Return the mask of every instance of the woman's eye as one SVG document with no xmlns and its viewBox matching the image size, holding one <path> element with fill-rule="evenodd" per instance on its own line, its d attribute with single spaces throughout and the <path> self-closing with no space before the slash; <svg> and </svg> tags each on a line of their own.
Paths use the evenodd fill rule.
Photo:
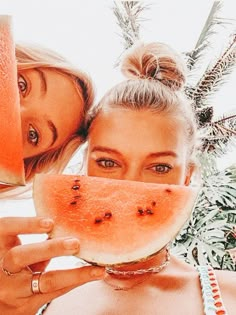
<svg viewBox="0 0 236 315">
<path fill-rule="evenodd" d="M 29 125 L 28 136 L 28 142 L 34 145 L 35 147 L 38 144 L 39 138 L 38 132 L 34 128 L 32 125 Z"/>
<path fill-rule="evenodd" d="M 20 91 L 23 95 L 26 93 L 27 89 L 27 83 L 23 76 L 21 75 L 19 75 L 18 78 L 18 87 Z"/>
<path fill-rule="evenodd" d="M 103 159 L 99 159 L 101 160 L 97 160 L 97 164 L 102 167 L 107 168 L 112 168 L 117 166 L 117 162 L 116 164 L 113 160 Z"/>
<path fill-rule="evenodd" d="M 171 166 L 164 164 L 160 164 L 153 166 L 151 169 L 158 173 L 168 173 L 172 168 Z"/>
</svg>

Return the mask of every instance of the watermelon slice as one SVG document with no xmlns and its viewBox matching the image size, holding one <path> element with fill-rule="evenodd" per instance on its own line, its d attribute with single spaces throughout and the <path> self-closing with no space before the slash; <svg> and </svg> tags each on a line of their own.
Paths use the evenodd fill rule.
<svg viewBox="0 0 236 315">
<path fill-rule="evenodd" d="M 0 138 L 0 182 L 13 185 L 21 185 L 25 183 L 24 176 L 23 147 L 21 126 L 20 105 L 19 94 L 17 80 L 17 68 L 15 54 L 15 47 L 12 34 L 11 20 L 11 16 L 0 15 L 0 115 L 1 119 Z"/>
<path fill-rule="evenodd" d="M 100 265 L 117 265 L 139 261 L 152 255 L 161 249 L 174 238 L 189 217 L 197 196 L 198 189 L 184 186 L 161 184 L 155 184 L 123 180 L 119 180 L 97 177 L 66 175 L 46 175 L 40 174 L 35 177 L 33 189 L 34 202 L 37 215 L 42 216 L 49 216 L 55 220 L 55 227 L 52 233 L 51 237 L 64 236 L 77 236 L 80 241 L 80 252 L 77 256 L 88 262 Z"/>
</svg>

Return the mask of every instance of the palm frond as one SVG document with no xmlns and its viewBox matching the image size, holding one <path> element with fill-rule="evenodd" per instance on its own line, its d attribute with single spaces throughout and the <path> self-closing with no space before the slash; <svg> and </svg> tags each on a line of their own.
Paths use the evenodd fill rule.
<svg viewBox="0 0 236 315">
<path fill-rule="evenodd" d="M 231 180 L 236 182 L 236 163 L 235 163 L 229 167 L 225 170 L 227 176 L 230 176 Z"/>
<path fill-rule="evenodd" d="M 204 127 L 202 127 L 205 132 L 203 132 L 203 136 L 201 140 L 202 144 L 201 152 L 212 153 L 216 157 L 220 157 L 226 154 L 226 153 L 231 147 L 235 147 L 236 143 L 236 113 L 228 113 L 227 115 L 225 114 L 221 117 L 218 118 L 211 122 L 206 123 Z"/>
<path fill-rule="evenodd" d="M 219 88 L 226 80 L 228 76 L 236 67 L 236 34 L 234 34 L 232 40 L 229 45 L 225 51 L 212 68 L 208 68 L 203 75 L 195 87 L 187 87 L 186 92 L 187 96 L 193 101 L 196 109 L 206 107 L 210 96 L 217 92 Z"/>
<path fill-rule="evenodd" d="M 204 127 L 208 124 L 211 123 L 213 118 L 214 112 L 213 106 L 209 106 L 204 108 L 199 108 L 195 109 L 195 112 L 196 118 L 198 122 L 199 128 Z"/>
<path fill-rule="evenodd" d="M 121 36 L 123 40 L 124 51 L 129 48 L 137 41 L 140 39 L 140 23 L 146 20 L 140 15 L 150 6 L 142 4 L 143 3 L 139 1 L 114 1 L 113 12 L 116 18 L 119 27 L 121 31 Z M 117 65 L 119 64 L 120 56 L 116 64 Z"/>
<path fill-rule="evenodd" d="M 224 126 L 231 130 L 232 133 L 235 134 L 236 128 L 236 111 L 231 111 L 230 113 L 226 113 L 222 115 L 222 116 L 215 119 L 212 123 L 215 124 L 219 125 Z"/>
<path fill-rule="evenodd" d="M 213 4 L 204 26 L 200 34 L 196 44 L 194 48 L 191 52 L 187 53 L 186 52 L 187 59 L 186 64 L 187 62 L 187 66 L 190 71 L 196 66 L 196 64 L 200 63 L 200 59 L 205 55 L 205 51 L 209 49 L 209 43 L 212 36 L 212 35 L 216 34 L 215 27 L 217 25 L 227 23 L 227 21 L 223 19 L 218 17 L 219 13 L 220 10 L 222 6 L 222 0 L 218 0 L 213 3 Z"/>
<path fill-rule="evenodd" d="M 212 176 L 218 172 L 217 163 L 216 159 L 214 155 L 210 150 L 209 152 L 206 150 L 199 150 L 197 157 L 198 160 L 200 165 L 201 165 L 201 175 L 203 183 L 205 180 L 205 178 Z"/>
</svg>

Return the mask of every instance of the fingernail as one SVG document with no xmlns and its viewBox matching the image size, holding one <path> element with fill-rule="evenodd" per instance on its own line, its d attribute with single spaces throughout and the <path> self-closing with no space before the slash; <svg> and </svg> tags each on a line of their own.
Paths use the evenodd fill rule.
<svg viewBox="0 0 236 315">
<path fill-rule="evenodd" d="M 42 228 L 46 228 L 47 229 L 53 226 L 53 220 L 49 218 L 44 218 L 40 220 L 40 225 Z"/>
<path fill-rule="evenodd" d="M 91 276 L 100 278 L 104 276 L 105 269 L 101 267 L 96 267 L 92 269 L 91 272 Z"/>
<path fill-rule="evenodd" d="M 79 248 L 79 240 L 75 238 L 68 238 L 64 240 L 63 245 L 64 243 L 64 248 L 68 250 L 74 250 Z"/>
</svg>

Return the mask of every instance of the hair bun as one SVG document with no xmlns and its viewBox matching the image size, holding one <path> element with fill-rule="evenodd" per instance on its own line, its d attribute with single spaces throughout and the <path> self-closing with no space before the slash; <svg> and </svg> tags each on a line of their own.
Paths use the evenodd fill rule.
<svg viewBox="0 0 236 315">
<path fill-rule="evenodd" d="M 146 44 L 142 43 L 137 45 L 136 45 L 129 49 L 122 61 L 121 68 L 122 73 L 127 77 L 131 79 L 151 79 L 156 80 L 161 82 L 172 89 L 177 90 L 183 87 L 185 80 L 185 66 L 179 54 L 166 44 L 160 43 L 154 43 Z"/>
</svg>

